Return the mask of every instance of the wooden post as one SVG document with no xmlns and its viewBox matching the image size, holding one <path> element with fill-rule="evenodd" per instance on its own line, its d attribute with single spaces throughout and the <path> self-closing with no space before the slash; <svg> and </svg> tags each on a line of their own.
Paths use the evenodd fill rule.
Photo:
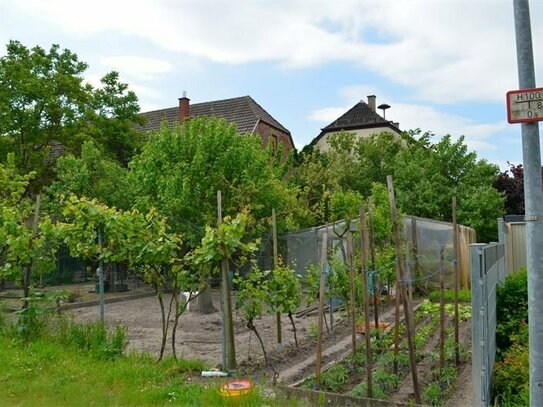
<svg viewBox="0 0 543 407">
<path fill-rule="evenodd" d="M 221 292 L 223 324 L 223 370 L 228 371 L 232 371 L 236 369 L 236 363 L 234 337 L 232 311 L 231 296 L 228 278 L 228 259 L 224 257 L 221 261 Z M 222 200 L 221 191 L 217 190 L 217 224 L 219 228 L 222 223 Z"/>
<path fill-rule="evenodd" d="M 30 297 L 30 287 L 32 280 L 32 267 L 29 265 L 23 268 L 22 282 L 23 284 L 23 293 L 24 301 L 23 308 L 27 309 L 30 305 L 28 298 Z M 38 232 L 38 228 L 40 211 L 40 206 L 41 198 L 40 194 L 36 194 L 36 200 L 34 214 L 31 226 L 31 234 L 32 240 L 31 244 L 33 244 L 33 239 L 37 236 Z"/>
<path fill-rule="evenodd" d="M 415 403 L 421 404 L 421 400 L 418 377 L 415 351 L 414 340 L 414 325 L 412 311 L 409 306 L 408 297 L 405 288 L 405 284 L 399 284 L 404 280 L 405 276 L 403 268 L 400 231 L 398 223 L 394 189 L 392 176 L 388 175 L 387 178 L 387 183 L 390 203 L 390 207 L 393 226 L 394 237 L 396 249 L 397 265 L 400 279 L 397 283 L 401 288 L 405 317 L 406 328 L 407 334 L 409 353 Z"/>
<path fill-rule="evenodd" d="M 412 219 L 411 223 L 412 229 L 411 227 L 412 240 L 413 264 L 412 273 L 415 277 L 419 277 L 419 262 L 418 249 L 417 226 L 417 221 L 416 219 Z"/>
<path fill-rule="evenodd" d="M 454 258 L 453 262 L 454 266 L 454 329 L 455 351 L 455 363 L 458 367 L 460 363 L 459 344 L 459 302 L 458 298 L 459 284 L 459 259 L 458 230 L 456 209 L 456 197 L 452 197 L 453 235 L 453 254 Z"/>
<path fill-rule="evenodd" d="M 103 260 L 101 255 L 103 248 L 103 240 L 101 228 L 100 226 L 97 231 L 98 235 L 98 242 L 100 250 L 99 265 L 99 303 L 100 321 L 102 324 L 105 322 L 104 287 L 104 267 Z"/>
<path fill-rule="evenodd" d="M 442 245 L 440 251 L 440 263 L 439 267 L 440 285 L 440 319 L 439 342 L 439 348 L 440 360 L 439 364 L 440 370 L 440 378 L 443 373 L 443 370 L 445 366 L 445 312 L 444 289 L 444 277 L 445 273 L 444 254 L 445 247 L 446 246 Z"/>
<path fill-rule="evenodd" d="M 323 233 L 321 253 L 321 268 L 319 292 L 319 305 L 317 333 L 318 336 L 317 341 L 316 368 L 315 380 L 317 388 L 320 389 L 321 377 L 322 351 L 323 332 L 324 314 L 325 290 L 325 276 L 327 264 L 327 235 L 328 225 L 326 225 L 326 229 Z"/>
<path fill-rule="evenodd" d="M 372 372 L 371 349 L 371 334 L 369 318 L 369 306 L 368 283 L 367 275 L 368 263 L 368 237 L 366 220 L 365 215 L 365 209 L 362 203 L 359 210 L 361 242 L 361 267 L 363 287 L 364 303 L 365 343 L 366 341 L 366 363 L 367 385 L 367 397 L 372 399 Z"/>
<path fill-rule="evenodd" d="M 347 238 L 348 264 L 349 266 L 350 296 L 350 310 L 351 320 L 352 342 L 352 350 L 353 354 L 356 353 L 357 346 L 356 335 L 356 304 L 355 283 L 354 260 L 354 247 L 352 233 L 349 231 Z"/>
<path fill-rule="evenodd" d="M 374 319 L 377 335 L 379 332 L 379 311 L 380 295 L 378 273 L 377 275 L 375 264 L 375 239 L 374 232 L 373 209 L 373 204 L 372 199 L 370 196 L 368 199 L 368 205 L 369 213 L 368 211 L 369 223 L 369 239 L 371 262 L 371 268 L 374 272 L 374 294 L 373 298 L 374 302 Z"/>
<path fill-rule="evenodd" d="M 276 216 L 275 209 L 272 209 L 272 234 L 273 252 L 273 256 L 274 268 L 278 267 L 278 256 L 277 237 Z M 282 336 L 281 317 L 281 313 L 277 311 L 276 316 L 276 322 L 277 342 L 278 346 L 282 344 Z"/>
</svg>

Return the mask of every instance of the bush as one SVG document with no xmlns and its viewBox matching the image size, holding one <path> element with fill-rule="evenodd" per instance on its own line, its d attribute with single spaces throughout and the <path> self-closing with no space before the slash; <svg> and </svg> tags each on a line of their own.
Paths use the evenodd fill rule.
<svg viewBox="0 0 543 407">
<path fill-rule="evenodd" d="M 527 344 L 514 344 L 505 354 L 503 360 L 495 365 L 493 385 L 493 395 L 499 398 L 501 406 L 524 406 L 529 404 L 522 402 L 527 400 L 529 385 L 529 350 Z"/>
<path fill-rule="evenodd" d="M 528 303 L 527 280 L 527 270 L 523 268 L 517 272 L 508 276 L 497 288 L 497 307 L 496 311 L 497 317 L 496 342 L 499 357 L 511 346 L 515 338 L 519 333 L 523 322 L 528 323 Z"/>
</svg>

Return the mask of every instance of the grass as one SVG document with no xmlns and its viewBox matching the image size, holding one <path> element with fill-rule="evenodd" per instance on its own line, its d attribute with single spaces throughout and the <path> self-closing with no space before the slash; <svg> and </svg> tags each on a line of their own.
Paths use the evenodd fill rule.
<svg viewBox="0 0 543 407">
<path fill-rule="evenodd" d="M 124 330 L 120 328 L 104 334 L 102 326 L 96 323 L 84 326 L 68 321 L 51 324 L 36 336 L 30 339 L 23 339 L 17 333 L 16 327 L 0 322 L 0 398 L 2 406 L 39 407 L 58 406 L 178 406 L 307 406 L 303 402 L 296 400 L 275 400 L 264 398 L 257 387 L 252 394 L 235 403 L 220 396 L 219 390 L 225 379 L 200 379 L 200 371 L 207 369 L 203 362 L 196 360 L 176 360 L 167 358 L 160 362 L 148 354 L 136 353 L 123 355 Z"/>
</svg>

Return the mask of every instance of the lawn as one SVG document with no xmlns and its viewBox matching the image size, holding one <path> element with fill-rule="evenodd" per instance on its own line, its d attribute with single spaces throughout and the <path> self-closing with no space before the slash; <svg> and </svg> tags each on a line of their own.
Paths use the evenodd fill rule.
<svg viewBox="0 0 543 407">
<path fill-rule="evenodd" d="M 231 402 L 222 400 L 218 392 L 221 381 L 213 379 L 204 382 L 199 376 L 201 369 L 206 368 L 198 361 L 178 361 L 168 359 L 158 363 L 148 355 L 134 354 L 110 360 L 97 358 L 90 353 L 66 347 L 49 339 L 40 339 L 24 345 L 4 336 L 0 336 L 0 398 L 2 406 L 158 406 L 166 405 L 180 406 L 210 406 L 231 405 Z M 235 405 L 250 406 L 275 405 L 289 405 L 284 402 L 263 399 L 256 391 L 249 399 Z"/>
</svg>

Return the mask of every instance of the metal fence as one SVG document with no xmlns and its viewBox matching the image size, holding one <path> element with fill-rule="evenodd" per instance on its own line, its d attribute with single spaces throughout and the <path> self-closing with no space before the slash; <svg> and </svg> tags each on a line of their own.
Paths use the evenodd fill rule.
<svg viewBox="0 0 543 407">
<path fill-rule="evenodd" d="M 506 266 L 504 245 L 499 243 L 491 244 L 471 244 L 471 280 L 472 302 L 472 367 L 473 389 L 473 405 L 485 407 L 490 405 L 492 373 L 496 351 L 496 286 L 506 278 Z"/>
</svg>

